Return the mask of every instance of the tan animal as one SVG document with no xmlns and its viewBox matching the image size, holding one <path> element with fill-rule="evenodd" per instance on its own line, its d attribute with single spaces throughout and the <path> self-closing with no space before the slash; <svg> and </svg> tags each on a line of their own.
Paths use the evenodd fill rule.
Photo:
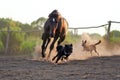
<svg viewBox="0 0 120 80">
<path fill-rule="evenodd" d="M 92 51 L 94 50 L 97 54 L 99 57 L 99 54 L 96 49 L 96 45 L 100 44 L 101 42 L 101 41 L 100 39 L 97 43 L 89 45 L 85 44 L 87 43 L 87 40 L 83 41 L 82 42 L 82 46 L 84 51 L 90 51 L 92 57 Z"/>
</svg>

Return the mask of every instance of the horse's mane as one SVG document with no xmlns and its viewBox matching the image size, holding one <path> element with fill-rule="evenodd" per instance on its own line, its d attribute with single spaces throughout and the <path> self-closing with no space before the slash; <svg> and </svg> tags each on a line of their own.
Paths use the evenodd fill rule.
<svg viewBox="0 0 120 80">
<path fill-rule="evenodd" d="M 48 16 L 48 17 L 52 17 L 57 16 L 59 12 L 57 10 L 53 10 Z"/>
</svg>

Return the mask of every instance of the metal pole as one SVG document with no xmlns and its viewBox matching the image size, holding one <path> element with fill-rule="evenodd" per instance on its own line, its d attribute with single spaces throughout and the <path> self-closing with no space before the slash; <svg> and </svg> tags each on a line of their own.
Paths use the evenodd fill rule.
<svg viewBox="0 0 120 80">
<path fill-rule="evenodd" d="M 107 39 L 109 42 L 110 38 L 110 33 L 111 21 L 108 21 L 108 26 L 107 35 Z"/>
</svg>

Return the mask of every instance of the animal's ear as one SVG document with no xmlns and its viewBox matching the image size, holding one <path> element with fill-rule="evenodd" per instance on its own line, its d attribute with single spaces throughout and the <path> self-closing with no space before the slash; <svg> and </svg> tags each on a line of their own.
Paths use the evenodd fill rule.
<svg viewBox="0 0 120 80">
<path fill-rule="evenodd" d="M 65 48 L 66 47 L 69 45 L 65 44 Z"/>
<path fill-rule="evenodd" d="M 70 44 L 70 46 L 73 46 L 73 44 Z"/>
<path fill-rule="evenodd" d="M 88 41 L 86 40 L 83 42 L 86 43 Z"/>
<path fill-rule="evenodd" d="M 86 43 L 87 41 L 86 40 L 82 40 L 82 43 Z"/>
</svg>

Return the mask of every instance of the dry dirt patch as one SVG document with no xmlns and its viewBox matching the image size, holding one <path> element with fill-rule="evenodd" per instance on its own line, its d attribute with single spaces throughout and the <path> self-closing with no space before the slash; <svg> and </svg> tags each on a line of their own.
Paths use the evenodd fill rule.
<svg viewBox="0 0 120 80">
<path fill-rule="evenodd" d="M 61 63 L 57 65 L 54 64 L 50 62 L 44 61 L 39 61 L 26 59 L 22 57 L 5 56 L 1 56 L 3 57 L 0 57 L 0 80 L 119 80 L 120 78 L 120 56 L 103 57 L 99 57 L 91 58 L 84 60 L 70 60 L 69 62 L 65 63 Z"/>
</svg>

